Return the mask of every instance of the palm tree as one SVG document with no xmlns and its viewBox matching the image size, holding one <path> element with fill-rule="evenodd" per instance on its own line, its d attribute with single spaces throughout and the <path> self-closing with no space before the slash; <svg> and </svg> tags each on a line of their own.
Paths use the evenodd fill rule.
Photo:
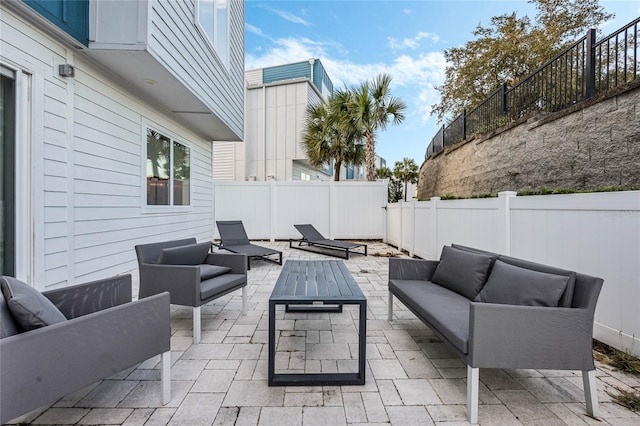
<svg viewBox="0 0 640 426">
<path fill-rule="evenodd" d="M 334 180 L 339 182 L 341 165 L 358 165 L 363 163 L 365 158 L 364 146 L 360 142 L 363 138 L 359 128 L 355 126 L 348 111 L 353 99 L 352 93 L 347 90 L 338 90 L 329 97 L 328 102 L 307 106 L 302 143 L 310 163 L 313 167 L 320 167 L 334 160 Z"/>
<path fill-rule="evenodd" d="M 396 161 L 393 172 L 395 178 L 404 183 L 404 201 L 407 202 L 407 189 L 408 183 L 417 183 L 419 175 L 418 171 L 418 167 L 414 160 L 406 157 L 404 157 L 402 161 Z"/>
<path fill-rule="evenodd" d="M 374 81 L 366 81 L 354 90 L 353 96 L 354 104 L 350 110 L 355 124 L 361 129 L 366 139 L 366 154 L 367 180 L 372 182 L 375 178 L 375 135 L 378 130 L 385 130 L 391 118 L 394 125 L 400 124 L 405 118 L 406 105 L 400 98 L 390 96 L 390 87 L 391 77 L 387 74 L 379 74 Z"/>
</svg>

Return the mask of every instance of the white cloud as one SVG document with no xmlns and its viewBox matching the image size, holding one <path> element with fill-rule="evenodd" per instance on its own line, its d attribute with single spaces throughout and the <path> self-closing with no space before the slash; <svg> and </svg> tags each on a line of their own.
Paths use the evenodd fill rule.
<svg viewBox="0 0 640 426">
<path fill-rule="evenodd" d="M 415 37 L 411 38 L 406 38 L 399 40 L 398 38 L 388 37 L 389 45 L 393 50 L 399 50 L 410 49 L 414 50 L 420 46 L 421 40 L 425 39 L 429 40 L 434 43 L 438 42 L 440 38 L 437 34 L 430 33 L 426 32 L 419 32 Z"/>
<path fill-rule="evenodd" d="M 314 40 L 286 38 L 273 40 L 275 47 L 268 49 L 261 55 L 247 53 L 245 60 L 246 69 L 253 69 L 302 61 L 311 58 L 320 58 L 336 88 L 354 85 L 373 78 L 381 73 L 387 73 L 392 76 L 393 94 L 399 96 L 409 105 L 408 118 L 420 122 L 426 122 L 430 117 L 430 106 L 438 101 L 439 96 L 434 86 L 441 84 L 444 80 L 446 63 L 444 56 L 441 52 L 425 52 L 417 54 L 404 54 L 397 56 L 387 63 L 355 63 L 349 60 L 336 58 L 336 52 L 343 53 L 345 49 L 339 43 L 331 42 L 319 42 Z"/>
<path fill-rule="evenodd" d="M 252 33 L 262 37 L 266 36 L 265 35 L 261 29 L 257 27 L 245 22 L 245 30 Z"/>
<path fill-rule="evenodd" d="M 408 15 L 410 15 L 412 13 L 411 9 L 403 9 L 403 12 Z"/>
<path fill-rule="evenodd" d="M 298 16 L 288 12 L 280 10 L 275 9 L 271 9 L 272 12 L 284 19 L 290 22 L 307 26 L 308 26 L 312 25 L 309 23 L 304 19 Z"/>
</svg>

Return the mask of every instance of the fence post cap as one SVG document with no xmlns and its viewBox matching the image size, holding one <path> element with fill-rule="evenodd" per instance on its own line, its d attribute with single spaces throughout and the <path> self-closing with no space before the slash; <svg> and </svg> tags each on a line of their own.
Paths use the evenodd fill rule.
<svg viewBox="0 0 640 426">
<path fill-rule="evenodd" d="M 437 196 L 438 197 L 431 197 L 430 200 L 433 201 L 441 200 L 441 197 Z"/>
<path fill-rule="evenodd" d="M 517 192 L 513 191 L 503 191 L 498 193 L 498 197 L 500 198 L 509 197 L 513 197 L 517 196 Z"/>
</svg>

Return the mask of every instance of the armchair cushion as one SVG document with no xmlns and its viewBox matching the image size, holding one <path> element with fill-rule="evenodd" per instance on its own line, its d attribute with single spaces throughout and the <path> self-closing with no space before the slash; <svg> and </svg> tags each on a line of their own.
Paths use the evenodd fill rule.
<svg viewBox="0 0 640 426">
<path fill-rule="evenodd" d="M 471 300 L 475 298 L 485 284 L 489 271 L 496 257 L 487 254 L 467 252 L 446 246 L 443 249 L 440 261 L 430 281 L 464 296 Z"/>
<path fill-rule="evenodd" d="M 568 284 L 570 276 L 558 275 L 531 270 L 496 260 L 487 282 L 475 299 L 475 301 L 482 302 L 516 305 L 556 307 Z"/>
<path fill-rule="evenodd" d="M 200 296 L 203 301 L 213 296 L 226 293 L 239 286 L 246 285 L 246 276 L 243 274 L 226 274 L 201 282 L 200 289 Z"/>
<path fill-rule="evenodd" d="M 204 263 L 211 246 L 211 242 L 204 242 L 202 243 L 192 244 L 181 246 L 166 248 L 163 249 L 158 259 L 158 264 L 185 265 L 199 265 Z"/>
<path fill-rule="evenodd" d="M 231 271 L 231 268 L 225 266 L 221 266 L 208 264 L 199 265 L 201 281 L 204 281 L 227 273 Z"/>
<path fill-rule="evenodd" d="M 65 316 L 60 312 L 56 306 L 43 295 L 36 290 L 24 283 L 12 277 L 3 276 L 0 282 L 1 289 L 12 316 L 22 330 L 27 331 L 62 322 L 67 320 Z"/>
</svg>

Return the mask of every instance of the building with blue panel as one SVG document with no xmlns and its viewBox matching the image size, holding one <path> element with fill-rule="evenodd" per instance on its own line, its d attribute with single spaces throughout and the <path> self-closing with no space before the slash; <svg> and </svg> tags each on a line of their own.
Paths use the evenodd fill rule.
<svg viewBox="0 0 640 426">
<path fill-rule="evenodd" d="M 331 163 L 322 168 L 314 168 L 308 162 L 301 143 L 304 124 L 304 115 L 308 105 L 326 101 L 333 91 L 333 84 L 320 59 L 313 58 L 305 61 L 245 71 L 246 87 L 245 144 L 223 143 L 214 143 L 214 178 L 218 180 L 278 180 L 282 181 L 303 180 L 326 180 L 333 179 L 333 168 Z M 342 168 L 341 179 L 362 179 L 361 168 Z"/>
</svg>

